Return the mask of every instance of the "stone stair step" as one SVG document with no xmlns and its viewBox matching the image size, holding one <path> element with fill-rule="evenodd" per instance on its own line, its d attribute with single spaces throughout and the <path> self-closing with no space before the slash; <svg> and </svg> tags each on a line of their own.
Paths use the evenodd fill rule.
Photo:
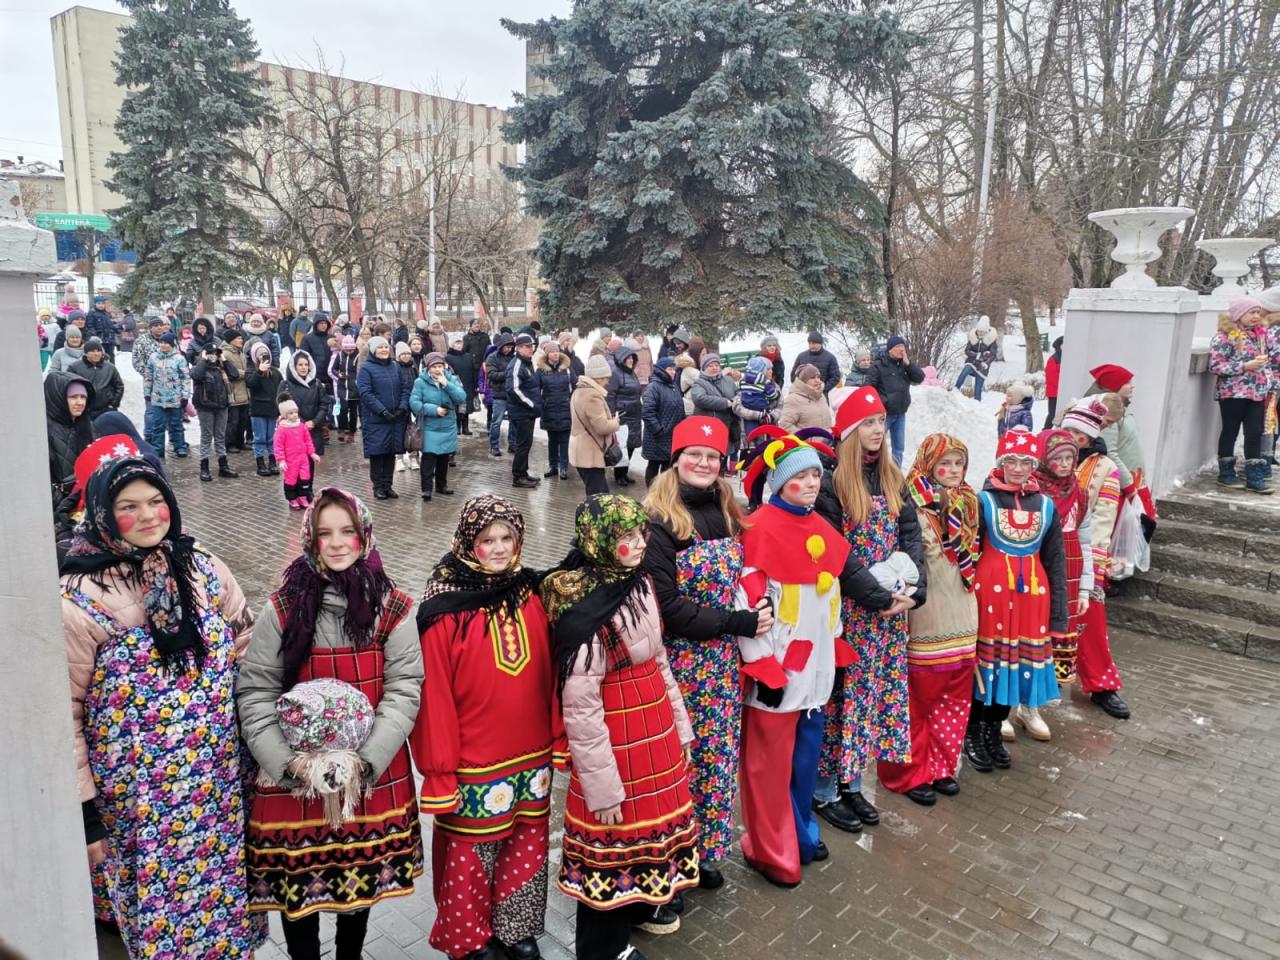
<svg viewBox="0 0 1280 960">
<path fill-rule="evenodd" d="M 1248 620 L 1202 610 L 1189 609 L 1132 594 L 1107 601 L 1108 625 L 1167 638 L 1271 662 L 1280 662 L 1280 630 Z"/>
<path fill-rule="evenodd" d="M 1263 590 L 1177 576 L 1152 570 L 1135 581 L 1130 589 L 1138 596 L 1142 596 L 1195 612 L 1200 611 L 1238 618 L 1264 624 L 1280 624 L 1280 596 Z"/>
<path fill-rule="evenodd" d="M 1167 543 L 1158 535 L 1152 545 L 1151 571 L 1135 574 L 1135 581 L 1162 574 L 1187 578 L 1212 581 L 1276 593 L 1280 593 L 1280 561 L 1272 561 L 1236 556 L 1223 556 L 1208 552 L 1202 548 Z"/>
<path fill-rule="evenodd" d="M 1220 527 L 1280 533 L 1280 504 L 1274 503 L 1276 496 L 1266 497 L 1234 490 L 1222 490 L 1218 493 L 1196 495 L 1175 493 L 1160 499 L 1156 504 L 1160 519 L 1200 523 Z M 1273 478 L 1273 483 L 1280 483 L 1280 477 Z"/>
<path fill-rule="evenodd" d="M 1270 532 L 1218 527 L 1205 523 L 1161 518 L 1155 535 L 1157 543 L 1162 542 L 1197 549 L 1203 552 L 1228 557 L 1245 557 L 1280 562 L 1280 536 Z M 1242 523 L 1239 518 L 1234 523 Z"/>
</svg>

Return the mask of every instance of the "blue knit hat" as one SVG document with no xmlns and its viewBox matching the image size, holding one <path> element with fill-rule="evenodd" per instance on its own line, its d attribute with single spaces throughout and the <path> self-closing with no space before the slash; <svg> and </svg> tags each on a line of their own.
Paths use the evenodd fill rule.
<svg viewBox="0 0 1280 960">
<path fill-rule="evenodd" d="M 822 464 L 817 450 L 807 444 L 801 444 L 778 456 L 775 462 L 776 466 L 767 472 L 767 482 L 770 488 L 775 494 L 780 492 L 787 480 L 808 469 L 815 468 L 822 470 Z"/>
</svg>

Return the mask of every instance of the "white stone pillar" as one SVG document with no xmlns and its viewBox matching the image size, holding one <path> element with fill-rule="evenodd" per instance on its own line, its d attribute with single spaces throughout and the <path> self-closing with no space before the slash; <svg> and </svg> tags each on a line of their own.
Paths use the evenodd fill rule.
<svg viewBox="0 0 1280 960">
<path fill-rule="evenodd" d="M 0 470 L 0 695 L 0 732 L 4 767 L 0 789 L 0 936 L 32 960 L 89 960 L 98 956 L 90 904 L 87 858 L 74 769 L 71 716 L 54 547 L 42 385 L 34 328 L 33 282 L 56 270 L 53 234 L 30 225 L 24 217 L 16 181 L 0 180 L 0 325 L 15 333 L 10 348 L 0 352 L 0 408 L 7 410 L 4 470 Z"/>
</svg>

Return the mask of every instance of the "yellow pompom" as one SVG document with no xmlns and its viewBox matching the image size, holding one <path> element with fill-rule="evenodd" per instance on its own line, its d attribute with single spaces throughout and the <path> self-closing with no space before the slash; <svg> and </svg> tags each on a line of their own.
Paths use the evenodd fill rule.
<svg viewBox="0 0 1280 960">
<path fill-rule="evenodd" d="M 776 457 L 785 450 L 785 444 L 780 440 L 775 440 L 767 446 L 762 456 L 765 463 L 771 470 L 776 468 Z"/>
<path fill-rule="evenodd" d="M 825 553 L 826 549 L 824 540 L 820 535 L 814 534 L 809 537 L 806 541 L 806 549 L 812 559 L 816 564 Z"/>
<path fill-rule="evenodd" d="M 819 595 L 825 595 L 835 582 L 835 578 L 828 572 L 824 571 L 819 573 L 816 584 L 816 588 Z"/>
</svg>

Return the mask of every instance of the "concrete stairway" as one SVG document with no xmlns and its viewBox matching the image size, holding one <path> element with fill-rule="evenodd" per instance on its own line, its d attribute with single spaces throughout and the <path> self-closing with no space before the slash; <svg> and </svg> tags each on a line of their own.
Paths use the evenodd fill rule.
<svg viewBox="0 0 1280 960">
<path fill-rule="evenodd" d="M 1158 502 L 1160 521 L 1152 547 L 1151 569 L 1125 582 L 1122 594 L 1107 600 L 1109 625 L 1211 647 L 1252 658 L 1280 662 L 1280 501 L 1280 494 L 1270 497 L 1221 490 L 1210 478 L 1199 478 Z"/>
</svg>

